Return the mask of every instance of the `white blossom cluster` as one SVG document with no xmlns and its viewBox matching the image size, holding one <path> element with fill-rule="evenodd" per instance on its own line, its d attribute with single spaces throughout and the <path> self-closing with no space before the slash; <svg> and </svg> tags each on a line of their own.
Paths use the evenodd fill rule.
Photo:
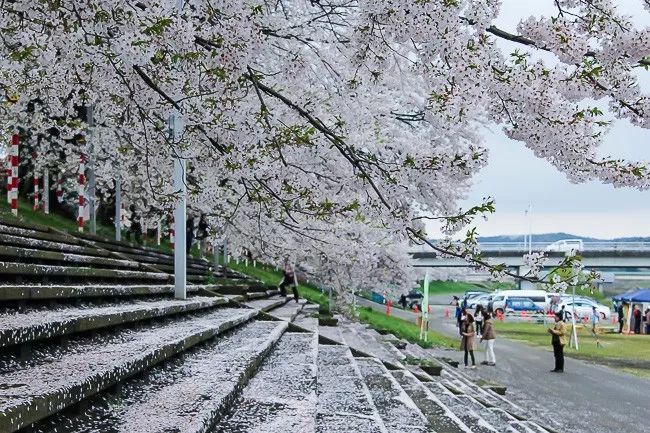
<svg viewBox="0 0 650 433">
<path fill-rule="evenodd" d="M 414 279 L 405 243 L 422 230 L 421 213 L 448 220 L 449 232 L 463 228 L 469 218 L 458 218 L 457 200 L 464 196 L 473 176 L 486 164 L 487 152 L 480 139 L 484 126 L 495 123 L 576 182 L 597 179 L 617 186 L 650 187 L 647 163 L 603 158 L 596 153 L 613 119 L 626 119 L 643 128 L 650 127 L 649 97 L 641 92 L 636 73 L 650 54 L 649 29 L 638 29 L 618 12 L 612 0 L 557 0 L 558 16 L 522 19 L 516 36 L 492 27 L 501 7 L 498 0 L 455 0 L 407 2 L 400 0 L 285 0 L 281 2 L 213 0 L 187 0 L 177 12 L 177 0 L 102 0 L 70 1 L 13 0 L 0 3 L 0 85 L 7 101 L 0 107 L 0 122 L 41 136 L 39 152 L 50 167 L 73 174 L 80 154 L 92 150 L 99 187 L 109 199 L 117 178 L 127 199 L 145 213 L 148 223 L 168 215 L 176 197 L 172 184 L 172 158 L 180 156 L 188 161 L 187 182 L 192 210 L 207 214 L 216 243 L 227 241 L 232 252 L 250 251 L 257 257 L 278 265 L 298 260 L 326 284 L 343 287 L 408 286 Z M 179 139 L 169 138 L 168 119 L 178 109 L 185 127 Z M 553 64 L 531 60 L 530 50 L 550 51 L 559 59 Z M 89 128 L 79 118 L 79 108 L 93 106 L 95 127 Z M 505 52 L 495 44 L 499 37 L 521 44 L 521 51 Z M 461 257 L 477 256 L 476 242 L 468 242 Z M 607 100 L 610 113 L 590 106 L 592 100 Z"/>
</svg>

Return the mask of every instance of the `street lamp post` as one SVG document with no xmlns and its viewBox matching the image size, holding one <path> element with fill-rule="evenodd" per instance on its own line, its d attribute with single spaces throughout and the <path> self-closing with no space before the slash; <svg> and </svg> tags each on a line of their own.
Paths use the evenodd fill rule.
<svg viewBox="0 0 650 433">
<path fill-rule="evenodd" d="M 175 299 L 186 299 L 187 295 L 186 286 L 186 268 L 187 264 L 186 247 L 186 210 L 187 190 L 185 178 L 186 174 L 186 162 L 179 148 L 179 151 L 174 159 L 173 183 L 174 191 L 178 193 L 178 199 L 175 206 L 174 213 L 175 245 L 174 250 L 174 271 Z M 175 107 L 173 113 L 169 119 L 169 131 L 170 139 L 174 142 L 178 142 L 182 135 L 182 123 L 180 110 Z M 184 3 L 184 0 L 176 0 L 176 7 L 179 20 L 180 19 Z"/>
</svg>

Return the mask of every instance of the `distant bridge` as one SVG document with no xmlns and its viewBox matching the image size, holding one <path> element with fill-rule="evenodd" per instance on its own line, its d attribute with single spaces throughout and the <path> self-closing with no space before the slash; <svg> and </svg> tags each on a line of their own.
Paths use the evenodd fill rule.
<svg viewBox="0 0 650 433">
<path fill-rule="evenodd" d="M 584 247 L 580 254 L 583 258 L 584 268 L 604 271 L 623 268 L 650 268 L 650 242 L 583 242 Z M 523 256 L 529 252 L 528 246 L 521 242 L 507 242 L 503 243 L 481 243 L 480 248 L 484 257 L 491 263 L 496 264 L 503 263 L 510 268 L 520 269 L 525 267 Z M 473 264 L 461 259 L 450 257 L 444 257 L 426 245 L 412 247 L 410 252 L 413 258 L 414 267 L 475 267 Z M 565 252 L 544 251 L 550 243 L 532 242 L 532 252 L 545 252 L 548 258 L 544 268 L 553 268 L 566 256 Z"/>
</svg>

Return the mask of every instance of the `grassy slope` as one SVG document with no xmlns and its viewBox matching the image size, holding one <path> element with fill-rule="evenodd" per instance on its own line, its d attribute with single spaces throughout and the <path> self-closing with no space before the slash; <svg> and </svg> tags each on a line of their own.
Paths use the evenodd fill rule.
<svg viewBox="0 0 650 433">
<path fill-rule="evenodd" d="M 405 320 L 387 315 L 381 312 L 376 311 L 369 307 L 362 307 L 359 312 L 359 317 L 361 321 L 368 324 L 372 328 L 378 330 L 387 330 L 396 336 L 412 343 L 416 343 L 423 347 L 430 347 L 434 346 L 456 348 L 458 344 L 456 340 L 435 332 L 429 331 L 428 336 L 428 342 L 424 342 L 419 340 L 420 331 L 419 327 L 412 323 Z"/>
</svg>

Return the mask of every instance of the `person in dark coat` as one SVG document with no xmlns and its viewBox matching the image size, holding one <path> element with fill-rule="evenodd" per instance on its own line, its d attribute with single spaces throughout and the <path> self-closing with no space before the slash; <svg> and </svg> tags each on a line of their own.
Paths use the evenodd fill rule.
<svg viewBox="0 0 650 433">
<path fill-rule="evenodd" d="M 619 325 L 619 329 L 618 333 L 622 335 L 624 325 L 625 317 L 624 311 L 623 304 L 621 301 L 618 305 L 617 310 L 618 321 Z"/>
<path fill-rule="evenodd" d="M 126 238 L 130 243 L 131 235 L 133 233 L 136 244 L 141 244 L 142 240 L 141 238 L 142 232 L 141 218 L 139 214 L 136 210 L 135 204 L 130 204 L 129 209 L 130 213 L 128 217 L 130 225 L 126 233 Z"/>
<path fill-rule="evenodd" d="M 402 306 L 402 308 L 406 309 L 407 307 L 407 299 L 405 294 L 402 294 L 399 299 L 398 304 Z"/>
<path fill-rule="evenodd" d="M 201 214 L 198 224 L 197 229 L 196 238 L 199 242 L 199 252 L 202 258 L 207 251 L 208 225 L 204 214 Z"/>
<path fill-rule="evenodd" d="M 555 325 L 553 328 L 549 328 L 548 331 L 552 336 L 552 345 L 554 353 L 555 363 L 555 368 L 550 372 L 559 373 L 564 373 L 564 347 L 566 343 L 566 326 L 560 313 L 555 314 Z"/>
<path fill-rule="evenodd" d="M 476 334 L 474 324 L 474 319 L 471 313 L 466 313 L 466 318 L 461 324 L 461 348 L 464 352 L 464 363 L 465 367 L 470 368 L 476 368 L 475 361 L 474 351 L 476 348 Z M 468 355 L 470 355 L 472 363 L 471 367 L 468 367 Z"/>
<path fill-rule="evenodd" d="M 194 239 L 194 217 L 190 217 L 187 219 L 186 226 L 186 251 L 187 255 L 189 255 Z"/>
</svg>

